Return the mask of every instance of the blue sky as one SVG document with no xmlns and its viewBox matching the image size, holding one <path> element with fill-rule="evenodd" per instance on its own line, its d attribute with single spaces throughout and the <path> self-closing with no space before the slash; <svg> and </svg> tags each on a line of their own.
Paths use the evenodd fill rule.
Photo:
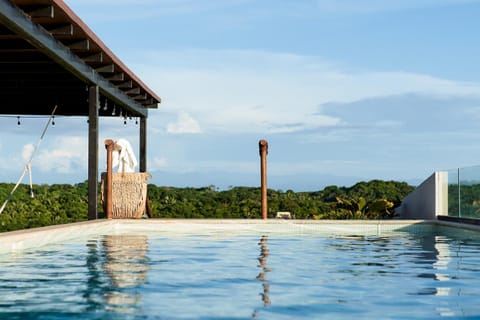
<svg viewBox="0 0 480 320">
<path fill-rule="evenodd" d="M 418 183 L 435 171 L 480 164 L 480 44 L 478 40 L 480 0 L 201 0 L 67 0 L 68 4 L 112 50 L 117 56 L 164 100 L 158 110 L 150 111 L 148 127 L 148 168 L 156 185 L 191 186 L 215 185 L 221 188 L 237 185 L 257 186 L 259 182 L 258 140 L 267 139 L 270 145 L 268 161 L 269 187 L 276 189 L 318 190 L 328 185 L 351 185 L 361 180 L 390 179 Z M 73 183 L 83 181 L 87 178 L 87 124 L 84 118 L 59 118 L 49 131 L 33 163 L 34 183 Z M 2 129 L 0 176 L 1 181 L 15 181 L 22 170 L 31 145 L 36 143 L 46 119 L 23 119 L 20 127 L 14 119 L 1 119 Z M 100 142 L 107 138 L 127 138 L 137 148 L 138 128 L 132 120 L 124 127 L 122 119 L 103 119 L 100 124 Z M 103 151 L 99 168 L 105 167 Z"/>
</svg>

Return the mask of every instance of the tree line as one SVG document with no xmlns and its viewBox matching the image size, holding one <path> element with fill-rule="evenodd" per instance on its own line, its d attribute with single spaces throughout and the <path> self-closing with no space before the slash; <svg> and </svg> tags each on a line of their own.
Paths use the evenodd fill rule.
<svg viewBox="0 0 480 320">
<path fill-rule="evenodd" d="M 329 186 L 320 191 L 310 192 L 299 192 L 268 189 L 269 218 L 274 218 L 277 211 L 288 211 L 297 219 L 386 219 L 394 217 L 394 208 L 399 205 L 404 197 L 414 189 L 405 182 L 373 180 L 369 182 L 360 182 L 350 187 Z M 260 188 L 250 187 L 233 187 L 227 190 L 219 190 L 213 186 L 197 188 L 182 188 L 159 186 L 148 184 L 148 193 L 154 217 L 159 218 L 189 218 L 238 219 L 253 219 L 261 217 Z M 72 184 L 33 185 L 34 197 L 31 197 L 28 185 L 20 185 L 3 212 L 0 216 L 0 231 L 7 231 L 88 220 L 88 182 Z M 2 183 L 0 187 L 0 201 L 3 202 L 8 196 L 13 188 L 14 184 Z M 103 208 L 99 202 L 99 216 L 104 217 Z"/>
</svg>

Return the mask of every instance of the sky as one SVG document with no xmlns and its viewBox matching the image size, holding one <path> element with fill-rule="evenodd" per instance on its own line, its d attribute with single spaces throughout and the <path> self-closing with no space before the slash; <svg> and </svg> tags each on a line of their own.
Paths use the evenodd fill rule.
<svg viewBox="0 0 480 320">
<path fill-rule="evenodd" d="M 416 185 L 436 171 L 480 165 L 480 43 L 478 35 L 480 28 L 480 0 L 128 0 L 66 0 L 69 6 L 131 70 L 163 99 L 158 109 L 150 110 L 148 121 L 148 170 L 153 176 L 150 182 L 158 185 L 182 187 L 214 186 L 224 189 L 234 186 L 258 186 L 260 182 L 259 139 L 269 141 L 268 170 L 268 187 L 279 190 L 316 191 L 330 185 L 348 186 L 373 179 L 404 181 Z M 33 183 L 77 183 L 87 179 L 87 118 L 56 118 L 54 127 L 49 128 L 32 163 Z M 2 135 L 0 146 L 0 181 L 16 182 L 48 119 L 22 119 L 19 127 L 16 118 L 1 118 Z M 104 170 L 105 157 L 102 144 L 105 139 L 127 138 L 138 151 L 138 127 L 133 119 L 124 126 L 123 119 L 101 119 L 100 124 L 100 171 Z"/>
</svg>

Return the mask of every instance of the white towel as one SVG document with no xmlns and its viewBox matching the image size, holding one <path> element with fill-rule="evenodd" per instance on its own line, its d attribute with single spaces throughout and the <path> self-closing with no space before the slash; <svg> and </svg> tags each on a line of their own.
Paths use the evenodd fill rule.
<svg viewBox="0 0 480 320">
<path fill-rule="evenodd" d="M 118 139 L 115 144 L 122 148 L 120 150 L 114 148 L 112 156 L 112 165 L 114 169 L 117 165 L 119 169 L 116 171 L 121 173 L 125 172 L 127 173 L 131 172 L 135 172 L 135 168 L 138 163 L 132 148 L 130 144 L 127 140 L 123 139 Z"/>
</svg>

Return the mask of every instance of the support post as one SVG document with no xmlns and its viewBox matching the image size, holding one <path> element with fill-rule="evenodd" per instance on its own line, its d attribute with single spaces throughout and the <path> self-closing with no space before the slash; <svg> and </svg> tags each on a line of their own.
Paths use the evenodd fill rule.
<svg viewBox="0 0 480 320">
<path fill-rule="evenodd" d="M 139 171 L 142 172 L 147 172 L 147 159 L 146 161 L 147 155 L 147 118 L 145 117 L 141 117 L 140 120 L 140 127 L 139 138 L 140 136 L 139 151 L 140 156 Z"/>
<path fill-rule="evenodd" d="M 112 163 L 112 155 L 115 144 L 113 140 L 108 139 L 104 141 L 107 152 L 107 173 L 105 185 L 106 196 L 105 197 L 105 214 L 107 219 L 112 219 L 112 210 L 113 206 L 112 199 L 112 189 L 113 185 L 112 178 L 112 170 L 113 172 Z"/>
<path fill-rule="evenodd" d="M 98 219 L 98 117 L 99 95 L 99 90 L 98 86 L 89 86 L 89 96 L 88 100 L 89 106 L 89 123 L 88 146 L 88 219 L 91 220 Z"/>
<path fill-rule="evenodd" d="M 259 140 L 259 150 L 261 161 L 261 213 L 262 219 L 266 220 L 268 218 L 268 214 L 267 191 L 267 168 L 266 157 L 268 153 L 268 142 L 265 140 Z"/>
<path fill-rule="evenodd" d="M 139 135 L 140 139 L 139 148 L 140 160 L 139 171 L 142 172 L 147 172 L 147 118 L 145 117 L 141 117 L 140 120 L 140 130 Z M 147 193 L 146 204 L 146 212 L 149 218 L 153 218 L 153 214 L 151 206 L 150 201 Z"/>
</svg>

